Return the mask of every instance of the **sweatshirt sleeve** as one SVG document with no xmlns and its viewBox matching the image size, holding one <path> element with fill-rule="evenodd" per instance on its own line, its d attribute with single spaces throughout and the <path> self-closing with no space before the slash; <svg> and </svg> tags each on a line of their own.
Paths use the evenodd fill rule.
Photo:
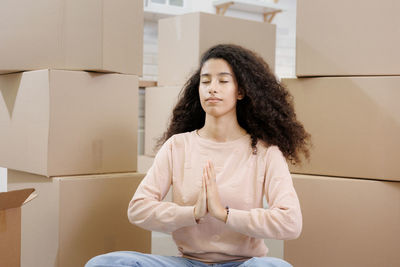
<svg viewBox="0 0 400 267">
<path fill-rule="evenodd" d="M 299 202 L 286 161 L 278 147 L 274 146 L 269 148 L 266 156 L 267 160 L 264 188 L 266 198 L 269 209 L 257 208 L 247 211 L 235 209 L 230 209 L 227 221 L 227 225 L 233 230 L 252 237 L 259 238 L 286 240 L 295 239 L 300 235 L 302 227 L 302 216 Z"/>
<path fill-rule="evenodd" d="M 148 230 L 164 232 L 172 232 L 182 227 L 188 226 L 197 224 L 194 217 L 194 206 L 180 206 L 172 202 L 162 202 L 162 200 L 168 192 L 172 182 L 172 156 L 171 137 L 160 149 L 155 158 L 152 166 L 138 187 L 128 207 L 128 218 L 131 223 Z"/>
</svg>

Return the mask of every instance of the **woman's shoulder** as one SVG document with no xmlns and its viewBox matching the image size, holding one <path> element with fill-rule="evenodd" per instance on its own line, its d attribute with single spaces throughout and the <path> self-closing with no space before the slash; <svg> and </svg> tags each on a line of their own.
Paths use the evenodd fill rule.
<svg viewBox="0 0 400 267">
<path fill-rule="evenodd" d="M 172 146 L 176 147 L 177 146 L 181 146 L 186 144 L 191 141 L 194 137 L 194 131 L 190 131 L 188 132 L 180 133 L 172 135 L 166 142 L 167 143 Z"/>
<path fill-rule="evenodd" d="M 277 158 L 277 157 L 280 158 L 284 157 L 282 152 L 278 146 L 265 143 L 266 142 L 258 142 L 257 145 L 257 152 L 261 154 L 259 155 L 266 158 L 266 159 Z"/>
</svg>

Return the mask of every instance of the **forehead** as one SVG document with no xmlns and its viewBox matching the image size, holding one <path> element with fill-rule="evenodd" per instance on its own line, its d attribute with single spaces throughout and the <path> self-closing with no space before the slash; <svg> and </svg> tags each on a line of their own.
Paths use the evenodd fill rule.
<svg viewBox="0 0 400 267">
<path fill-rule="evenodd" d="M 233 72 L 231 67 L 225 60 L 221 59 L 208 59 L 203 65 L 201 69 L 201 75 L 207 74 L 212 75 L 216 75 L 222 73 L 228 73 L 233 75 Z"/>
</svg>

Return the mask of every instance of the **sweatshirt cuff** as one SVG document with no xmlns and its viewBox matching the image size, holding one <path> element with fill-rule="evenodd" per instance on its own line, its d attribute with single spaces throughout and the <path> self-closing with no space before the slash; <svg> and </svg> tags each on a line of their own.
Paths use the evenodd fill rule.
<svg viewBox="0 0 400 267">
<path fill-rule="evenodd" d="M 249 214 L 249 211 L 247 211 L 235 209 L 230 208 L 226 223 L 226 225 L 232 229 L 237 229 L 239 226 L 239 228 L 246 227 L 248 223 L 247 219 Z"/>
<path fill-rule="evenodd" d="M 177 215 L 177 220 L 175 221 L 179 222 L 180 226 L 183 227 L 187 226 L 196 225 L 197 224 L 194 215 L 194 206 L 180 206 L 177 212 L 176 217 Z"/>
</svg>

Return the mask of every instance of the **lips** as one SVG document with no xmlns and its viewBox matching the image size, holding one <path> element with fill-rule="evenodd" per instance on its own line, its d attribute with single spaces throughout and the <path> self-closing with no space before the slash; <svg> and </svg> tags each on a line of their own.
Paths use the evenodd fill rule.
<svg viewBox="0 0 400 267">
<path fill-rule="evenodd" d="M 214 103 L 221 101 L 222 101 L 222 99 L 214 97 L 210 97 L 206 99 L 207 102 Z"/>
</svg>

